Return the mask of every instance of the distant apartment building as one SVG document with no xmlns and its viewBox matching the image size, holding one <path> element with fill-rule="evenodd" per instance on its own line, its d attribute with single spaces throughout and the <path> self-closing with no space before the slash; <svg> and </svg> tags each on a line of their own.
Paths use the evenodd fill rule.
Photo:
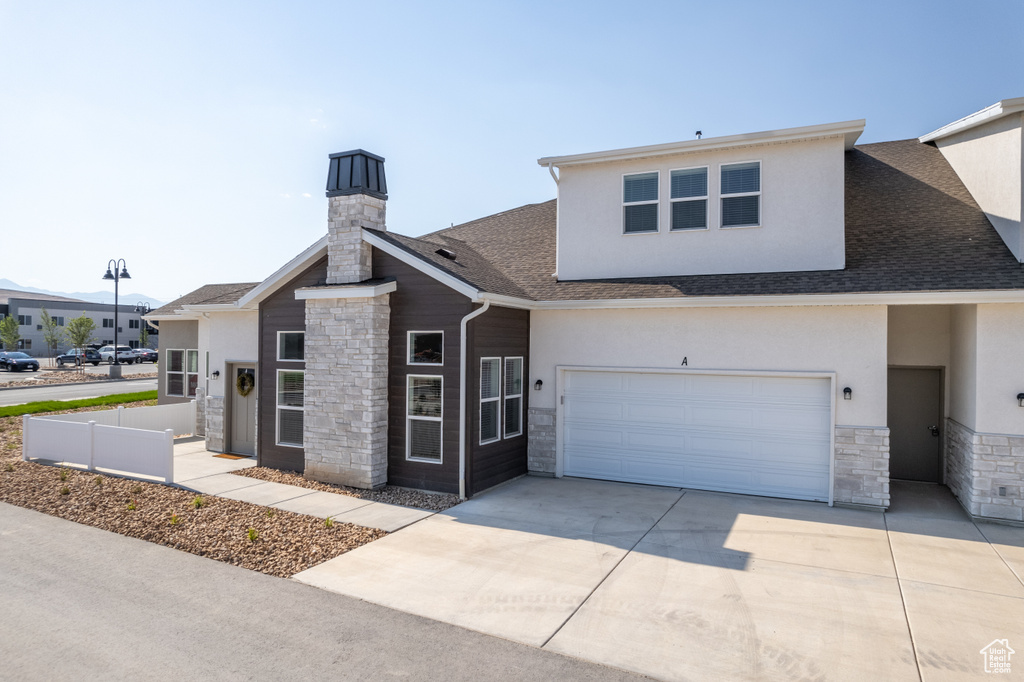
<svg viewBox="0 0 1024 682">
<path fill-rule="evenodd" d="M 44 357 L 47 353 L 42 321 L 42 308 L 63 328 L 72 319 L 85 315 L 93 320 L 95 324 L 93 343 L 103 345 L 114 343 L 115 320 L 115 306 L 111 304 L 95 303 L 67 297 L 6 289 L 0 289 L 0 319 L 9 315 L 18 319 L 21 339 L 17 349 L 35 357 Z M 143 322 L 140 317 L 143 311 L 135 312 L 135 305 L 119 304 L 117 308 L 117 343 L 134 348 L 140 347 L 140 338 Z M 158 343 L 157 330 L 149 325 L 148 330 L 150 336 L 146 346 L 156 348 Z M 56 350 L 62 352 L 71 346 L 66 339 Z"/>
</svg>

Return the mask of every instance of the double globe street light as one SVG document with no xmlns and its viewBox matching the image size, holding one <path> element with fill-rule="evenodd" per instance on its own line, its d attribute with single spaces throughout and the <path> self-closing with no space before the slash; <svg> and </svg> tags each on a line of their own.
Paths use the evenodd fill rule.
<svg viewBox="0 0 1024 682">
<path fill-rule="evenodd" d="M 118 327 L 119 323 L 118 314 L 119 292 L 119 283 L 120 279 L 129 279 L 131 278 L 126 269 L 126 264 L 124 259 L 111 259 L 108 263 L 108 267 L 106 272 L 103 277 L 104 280 L 113 280 L 115 284 L 115 307 L 114 330 L 114 339 L 113 362 L 110 367 L 110 372 L 109 374 L 111 378 L 120 378 L 121 374 L 121 369 L 118 357 Z M 120 272 L 117 271 L 120 265 Z"/>
</svg>

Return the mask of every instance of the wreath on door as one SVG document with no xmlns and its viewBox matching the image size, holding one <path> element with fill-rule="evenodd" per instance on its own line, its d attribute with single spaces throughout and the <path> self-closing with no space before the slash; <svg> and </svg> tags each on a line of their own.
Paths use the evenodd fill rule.
<svg viewBox="0 0 1024 682">
<path fill-rule="evenodd" d="M 236 388 L 239 394 L 243 397 L 247 397 L 252 391 L 255 385 L 254 376 L 248 372 L 244 372 L 239 374 L 236 380 Z"/>
</svg>

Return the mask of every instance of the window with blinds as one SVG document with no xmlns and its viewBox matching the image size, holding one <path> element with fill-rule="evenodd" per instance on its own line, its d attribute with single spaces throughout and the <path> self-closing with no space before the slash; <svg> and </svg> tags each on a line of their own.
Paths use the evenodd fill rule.
<svg viewBox="0 0 1024 682">
<path fill-rule="evenodd" d="M 721 189 L 722 227 L 755 227 L 760 225 L 760 161 L 721 165 Z"/>
<path fill-rule="evenodd" d="M 442 458 L 443 376 L 423 376 L 409 375 L 407 378 L 406 459 L 440 463 Z"/>
<path fill-rule="evenodd" d="M 186 350 L 186 362 L 185 375 L 187 390 L 186 397 L 195 397 L 198 385 L 198 350 Z"/>
<path fill-rule="evenodd" d="M 277 374 L 277 445 L 303 447 L 304 376 L 304 371 L 298 370 L 279 370 Z"/>
<path fill-rule="evenodd" d="M 672 170 L 670 176 L 671 230 L 686 230 L 707 229 L 708 171 L 707 167 Z"/>
<path fill-rule="evenodd" d="M 628 234 L 658 232 L 658 194 L 659 172 L 649 172 L 623 176 L 623 233 Z"/>
<path fill-rule="evenodd" d="M 183 397 L 185 388 L 184 358 L 185 350 L 168 350 L 166 353 L 166 394 L 170 396 Z"/>
<path fill-rule="evenodd" d="M 501 401 L 501 358 L 482 358 L 480 374 L 480 444 L 493 442 L 500 439 L 501 432 L 500 427 L 501 417 L 500 413 Z"/>
<path fill-rule="evenodd" d="M 504 437 L 508 438 L 522 434 L 522 377 L 523 357 L 505 358 L 504 377 Z"/>
</svg>

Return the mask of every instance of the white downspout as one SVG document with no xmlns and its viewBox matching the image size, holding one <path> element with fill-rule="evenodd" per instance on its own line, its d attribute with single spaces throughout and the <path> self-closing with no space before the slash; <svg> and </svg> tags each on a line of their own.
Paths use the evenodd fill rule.
<svg viewBox="0 0 1024 682">
<path fill-rule="evenodd" d="M 490 305 L 490 300 L 483 299 L 483 306 L 468 314 L 462 318 L 460 343 L 461 347 L 460 360 L 460 397 L 459 450 L 459 496 L 461 500 L 466 500 L 466 422 L 465 418 L 466 408 L 467 338 L 468 322 L 487 311 Z"/>
</svg>

